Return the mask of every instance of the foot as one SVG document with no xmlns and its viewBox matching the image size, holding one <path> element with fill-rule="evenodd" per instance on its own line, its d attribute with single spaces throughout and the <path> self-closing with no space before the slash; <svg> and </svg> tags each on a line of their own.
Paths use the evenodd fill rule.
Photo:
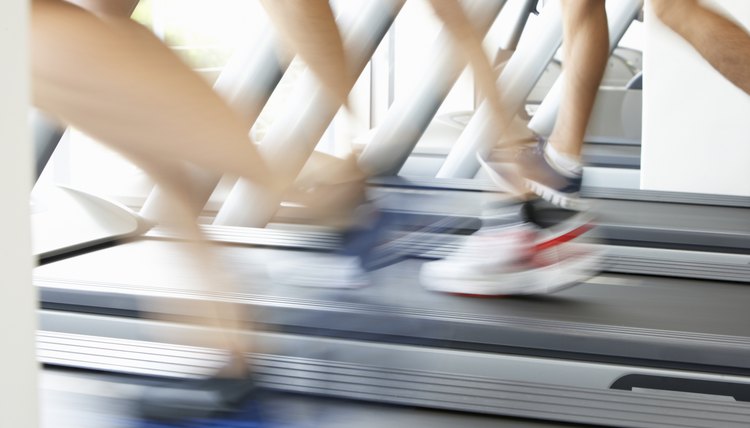
<svg viewBox="0 0 750 428">
<path fill-rule="evenodd" d="M 580 192 L 582 181 L 582 174 L 562 170 L 552 164 L 545 152 L 546 143 L 542 141 L 537 145 L 525 147 L 520 150 L 513 160 L 515 171 L 508 171 L 507 165 L 482 163 L 492 180 L 505 189 L 510 185 L 518 189 L 522 187 L 554 205 L 568 210 L 584 211 L 588 209 L 588 204 L 580 198 Z"/>
<path fill-rule="evenodd" d="M 582 180 L 582 174 L 564 171 L 552 164 L 545 151 L 546 143 L 542 142 L 537 145 L 523 149 L 519 154 L 516 161 L 529 189 L 543 199 L 562 208 L 581 211 L 588 209 L 588 205 L 580 199 L 580 192 Z"/>
<path fill-rule="evenodd" d="M 569 223 L 562 228 L 542 229 L 527 223 L 522 225 L 483 229 L 466 239 L 464 244 L 457 252 L 445 259 L 424 264 L 420 273 L 420 280 L 424 287 L 436 291 L 459 294 L 480 296 L 546 294 L 556 292 L 580 283 L 597 273 L 600 257 L 590 246 L 570 242 L 591 228 L 589 223 L 577 224 Z"/>
<path fill-rule="evenodd" d="M 287 191 L 284 199 L 294 204 L 298 207 L 295 215 L 303 219 L 307 222 L 331 227 L 344 228 L 351 226 L 353 218 L 352 213 L 357 207 L 366 202 L 366 183 L 367 175 L 358 167 L 356 158 L 353 156 L 343 159 L 315 152 L 297 178 L 292 188 Z"/>
<path fill-rule="evenodd" d="M 147 388 L 137 404 L 137 409 L 140 417 L 150 420 L 167 421 L 184 421 L 225 416 L 247 412 L 257 394 L 258 389 L 253 379 L 248 375 L 237 377 L 223 377 L 218 375 L 207 378 L 183 381 Z"/>
<path fill-rule="evenodd" d="M 356 220 L 351 225 L 340 232 L 340 246 L 337 251 L 329 253 L 297 253 L 287 258 L 268 264 L 269 277 L 276 283 L 287 285 L 332 288 L 361 288 L 370 284 L 369 272 L 394 263 L 403 259 L 406 253 L 389 244 L 397 220 L 395 214 L 380 211 L 367 204 L 363 204 L 355 213 Z"/>
</svg>

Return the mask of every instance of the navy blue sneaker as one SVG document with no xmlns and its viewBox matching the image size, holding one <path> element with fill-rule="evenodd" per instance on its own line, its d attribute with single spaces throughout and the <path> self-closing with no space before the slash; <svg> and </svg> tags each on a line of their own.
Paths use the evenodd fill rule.
<svg viewBox="0 0 750 428">
<path fill-rule="evenodd" d="M 232 426 L 253 427 L 261 425 L 235 425 L 227 422 L 233 419 L 247 419 L 248 412 L 257 413 L 259 389 L 253 378 L 249 375 L 237 378 L 212 377 L 172 382 L 166 382 L 162 385 L 148 387 L 136 403 L 137 414 L 141 419 L 141 428 L 179 428 L 196 426 L 207 427 L 217 426 L 228 427 Z M 216 425 L 208 424 L 212 420 L 223 420 L 222 424 Z M 251 420 L 257 421 L 257 417 Z"/>
<path fill-rule="evenodd" d="M 544 151 L 544 142 L 535 146 L 526 148 L 519 153 L 515 161 L 528 189 L 543 199 L 556 206 L 566 209 L 580 211 L 588 210 L 588 205 L 585 201 L 581 200 L 579 195 L 583 178 L 579 175 L 565 175 L 550 165 Z"/>
<path fill-rule="evenodd" d="M 358 219 L 355 225 L 339 233 L 340 245 L 338 250 L 330 253 L 308 252 L 295 254 L 275 260 L 267 265 L 268 275 L 276 283 L 286 285 L 331 288 L 360 288 L 370 285 L 370 272 L 400 261 L 407 257 L 408 253 L 404 246 L 393 240 L 393 232 L 398 229 L 399 214 L 376 209 L 365 203 L 356 215 Z"/>
</svg>

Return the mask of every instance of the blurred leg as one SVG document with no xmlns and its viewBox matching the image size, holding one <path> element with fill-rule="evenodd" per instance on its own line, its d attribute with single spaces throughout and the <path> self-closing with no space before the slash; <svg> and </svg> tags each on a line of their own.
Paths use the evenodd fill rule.
<svg viewBox="0 0 750 428">
<path fill-rule="evenodd" d="M 244 125 L 202 79 L 196 75 L 146 29 L 127 18 L 108 18 L 106 22 L 75 6 L 56 0 L 35 0 L 32 4 L 32 73 L 35 104 L 116 149 L 132 159 L 169 192 L 172 210 L 161 214 L 159 221 L 176 229 L 186 238 L 189 251 L 204 276 L 203 281 L 217 291 L 231 291 L 230 282 L 223 274 L 194 220 L 190 189 L 185 187 L 183 160 L 205 168 L 238 175 L 263 185 L 272 183 L 271 176 L 248 137 Z M 221 346 L 235 353 L 244 352 L 244 346 L 236 333 L 243 325 L 237 309 L 231 305 L 206 302 L 202 311 L 209 326 L 218 327 L 225 333 L 218 337 Z"/>
<path fill-rule="evenodd" d="M 507 114 L 505 106 L 502 104 L 500 94 L 496 85 L 497 77 L 482 46 L 482 40 L 473 28 L 460 3 L 455 0 L 430 0 L 430 5 L 456 43 L 460 46 L 466 60 L 472 67 L 474 74 L 476 87 L 492 108 L 494 125 L 506 132 L 510 132 L 510 124 L 512 117 Z M 512 139 L 506 135 L 504 139 Z"/>
<path fill-rule="evenodd" d="M 725 17 L 703 6 L 696 0 L 652 0 L 653 11 L 659 19 L 693 46 L 712 66 L 737 87 L 750 95 L 750 68 L 747 63 L 750 56 L 750 36 L 744 29 Z"/>
<path fill-rule="evenodd" d="M 237 175 L 263 185 L 272 185 L 271 177 L 254 146 L 250 141 L 243 123 L 209 86 L 145 28 L 127 18 L 110 18 L 105 22 L 74 6 L 57 0 L 34 0 L 32 7 L 32 75 L 34 86 L 34 101 L 36 105 L 118 150 L 132 149 L 146 156 L 174 160 L 185 160 L 207 169 Z"/>
<path fill-rule="evenodd" d="M 78 6 L 96 14 L 105 16 L 128 17 L 132 14 L 139 1 L 140 0 L 66 0 L 67 2 L 78 5 Z"/>
<path fill-rule="evenodd" d="M 335 99 L 342 104 L 346 104 L 347 97 L 355 81 L 349 69 L 342 39 L 328 0 L 263 0 L 263 4 L 272 22 L 287 45 L 294 53 L 299 55 Z"/>
<path fill-rule="evenodd" d="M 195 220 L 196 207 L 189 188 L 182 184 L 188 181 L 189 174 L 182 163 L 150 158 L 125 149 L 123 154 L 145 171 L 160 186 L 164 189 L 164 196 L 169 202 L 170 211 L 156 213 L 155 220 L 162 226 L 174 230 L 181 237 L 180 248 L 185 254 L 188 262 L 195 267 L 198 283 L 210 291 L 222 293 L 232 293 L 237 291 L 236 285 L 213 248 L 214 244 L 206 240 L 199 226 Z M 233 363 L 244 361 L 246 352 L 251 350 L 249 343 L 243 338 L 241 333 L 249 329 L 249 318 L 242 313 L 242 307 L 232 303 L 207 300 L 196 300 L 191 303 L 186 303 L 180 312 L 191 315 L 186 319 L 155 313 L 158 318 L 172 321 L 194 323 L 213 330 L 202 337 L 194 336 L 195 345 L 228 350 L 234 357 Z M 223 369 L 223 374 L 231 376 L 243 376 L 248 368 L 244 365 L 235 364 Z"/>
</svg>

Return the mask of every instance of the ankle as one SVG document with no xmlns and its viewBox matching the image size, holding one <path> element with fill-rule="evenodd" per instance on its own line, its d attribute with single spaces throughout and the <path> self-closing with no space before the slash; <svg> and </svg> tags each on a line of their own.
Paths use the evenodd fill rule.
<svg viewBox="0 0 750 428">
<path fill-rule="evenodd" d="M 571 177 L 576 177 L 582 175 L 582 163 L 580 157 L 565 152 L 558 149 L 555 145 L 548 141 L 544 148 L 544 153 L 548 163 L 562 174 Z"/>
</svg>

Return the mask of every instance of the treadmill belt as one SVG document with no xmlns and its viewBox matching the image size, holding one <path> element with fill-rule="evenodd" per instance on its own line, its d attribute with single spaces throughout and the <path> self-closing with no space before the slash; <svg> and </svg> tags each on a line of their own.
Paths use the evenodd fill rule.
<svg viewBox="0 0 750 428">
<path fill-rule="evenodd" d="M 265 265 L 291 257 L 302 257 L 306 253 L 262 248 L 221 247 L 222 258 L 241 284 L 241 291 L 204 292 L 176 242 L 156 240 L 142 240 L 51 263 L 36 269 L 34 282 L 41 288 L 43 304 L 56 309 L 68 304 L 94 311 L 121 310 L 178 311 L 179 306 L 168 304 L 173 299 L 224 297 L 244 304 L 259 317 L 259 321 L 283 331 L 325 334 L 336 337 L 402 341 L 423 345 L 452 343 L 457 347 L 481 350 L 518 349 L 547 356 L 555 352 L 584 355 L 588 358 L 630 358 L 666 364 L 686 364 L 729 367 L 741 371 L 750 369 L 747 309 L 750 305 L 750 288 L 739 284 L 615 274 L 601 275 L 575 287 L 550 296 L 514 298 L 467 298 L 427 291 L 418 284 L 417 276 L 422 260 L 408 260 L 373 273 L 371 286 L 356 290 L 295 287 L 275 284 L 265 276 Z"/>
</svg>

